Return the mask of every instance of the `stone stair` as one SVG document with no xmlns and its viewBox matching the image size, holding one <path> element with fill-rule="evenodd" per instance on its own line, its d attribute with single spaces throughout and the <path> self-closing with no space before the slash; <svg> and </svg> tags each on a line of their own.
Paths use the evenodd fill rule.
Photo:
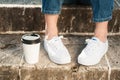
<svg viewBox="0 0 120 80">
<path fill-rule="evenodd" d="M 85 44 L 84 45 L 84 40 L 91 37 L 92 36 L 66 36 L 63 39 L 64 44 L 65 44 L 69 51 L 71 56 L 72 56 L 72 62 L 69 64 L 63 65 L 59 65 L 55 64 L 49 60 L 48 56 L 43 47 L 43 41 L 41 44 L 40 55 L 40 59 L 38 63 L 34 65 L 27 64 L 24 60 L 22 49 L 21 36 L 23 35 L 13 34 L 9 35 L 3 34 L 5 35 L 0 35 L 0 80 L 120 80 L 120 36 L 110 36 L 108 37 L 109 43 L 109 49 L 106 55 L 104 56 L 99 64 L 92 66 L 87 66 L 79 65 L 77 62 L 77 57 L 83 48 L 84 48 Z M 44 36 L 42 35 L 41 35 L 43 40 Z"/>
<path fill-rule="evenodd" d="M 41 46 L 40 53 L 40 59 L 38 63 L 34 65 L 27 64 L 24 60 L 24 57 L 22 47 L 21 38 L 22 34 L 35 32 L 40 34 L 43 40 L 44 38 L 44 17 L 42 13 L 41 12 L 41 6 L 39 1 L 38 0 L 32 1 L 34 2 L 29 2 L 29 0 L 23 0 L 23 2 L 19 2 L 19 4 L 16 4 L 18 0 L 14 3 L 8 4 L 9 0 L 3 0 L 5 1 L 0 1 L 0 13 L 0 80 L 120 80 L 120 3 L 119 5 L 120 0 L 115 0 L 115 7 L 113 13 L 113 19 L 110 21 L 109 26 L 109 34 L 108 38 L 109 42 L 109 49 L 106 55 L 104 56 L 99 64 L 92 66 L 84 66 L 77 63 L 77 58 L 79 54 L 85 46 L 85 39 L 90 38 L 93 34 L 94 28 L 94 24 L 91 19 L 92 17 L 92 13 L 91 6 L 86 5 L 64 5 L 58 22 L 58 27 L 60 34 L 60 35 L 64 35 L 63 41 L 65 45 L 68 49 L 72 57 L 72 61 L 70 64 L 62 65 L 57 65 L 50 61 L 46 52 L 43 47 L 43 42 L 42 40 Z M 28 4 L 25 3 L 30 3 Z"/>
</svg>

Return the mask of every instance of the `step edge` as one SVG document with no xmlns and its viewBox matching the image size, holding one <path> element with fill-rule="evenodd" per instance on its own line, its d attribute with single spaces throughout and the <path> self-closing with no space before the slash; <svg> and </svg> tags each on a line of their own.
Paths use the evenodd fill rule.
<svg viewBox="0 0 120 80">
<path fill-rule="evenodd" d="M 43 6 L 41 4 L 37 5 L 39 4 L 35 5 L 37 4 L 0 4 L 0 8 L 4 8 L 2 7 L 9 8 L 41 8 Z"/>
</svg>

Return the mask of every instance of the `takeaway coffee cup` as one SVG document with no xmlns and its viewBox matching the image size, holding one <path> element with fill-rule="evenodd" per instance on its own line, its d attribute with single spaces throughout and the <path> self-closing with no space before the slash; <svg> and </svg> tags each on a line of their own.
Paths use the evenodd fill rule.
<svg viewBox="0 0 120 80">
<path fill-rule="evenodd" d="M 21 40 L 23 44 L 23 48 L 24 58 L 26 62 L 30 64 L 34 64 L 38 62 L 39 60 L 40 44 L 41 40 L 40 41 L 40 36 L 37 34 L 27 34 L 23 35 Z"/>
</svg>

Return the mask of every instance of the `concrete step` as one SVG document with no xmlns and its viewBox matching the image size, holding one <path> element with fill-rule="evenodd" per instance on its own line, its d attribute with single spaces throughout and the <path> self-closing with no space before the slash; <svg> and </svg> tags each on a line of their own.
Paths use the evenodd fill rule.
<svg viewBox="0 0 120 80">
<path fill-rule="evenodd" d="M 34 65 L 30 65 L 25 62 L 23 57 L 22 44 L 20 40 L 22 35 L 17 35 L 13 34 L 11 35 L 0 35 L 0 80 L 120 80 L 120 40 L 120 35 L 116 36 L 110 36 L 108 37 L 109 43 L 109 49 L 106 55 L 104 56 L 99 64 L 92 66 L 87 66 L 79 65 L 77 62 L 77 57 L 81 51 L 84 47 L 85 46 L 84 41 L 86 39 L 92 37 L 90 36 L 77 36 L 73 35 L 69 36 L 65 36 L 63 40 L 64 43 L 68 49 L 72 57 L 72 61 L 70 64 L 64 65 L 59 65 L 55 64 L 49 60 L 48 56 L 46 52 L 43 47 L 43 41 L 41 45 L 40 55 L 40 59 L 38 63 Z M 41 35 L 43 40 L 44 36 Z"/>
<path fill-rule="evenodd" d="M 21 33 L 33 31 L 38 32 L 44 32 L 45 25 L 44 24 L 44 17 L 42 13 L 41 12 L 41 5 L 37 4 L 24 4 L 20 3 L 22 4 L 0 4 L 0 34 L 15 33 Z M 92 11 L 91 6 L 79 5 L 64 5 L 62 9 L 62 12 L 59 19 L 58 24 L 59 32 L 64 33 L 93 33 L 94 29 L 94 23 L 92 21 Z M 115 7 L 113 13 L 113 19 L 110 21 L 109 26 L 109 32 L 112 33 L 116 33 L 120 34 L 120 11 L 119 0 L 115 0 Z"/>
</svg>

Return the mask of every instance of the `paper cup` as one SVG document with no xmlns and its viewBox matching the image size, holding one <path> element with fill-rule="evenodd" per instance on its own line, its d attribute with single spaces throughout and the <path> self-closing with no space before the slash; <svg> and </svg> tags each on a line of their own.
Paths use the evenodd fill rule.
<svg viewBox="0 0 120 80">
<path fill-rule="evenodd" d="M 23 35 L 21 40 L 23 44 L 23 50 L 25 61 L 30 64 L 34 64 L 38 62 L 39 60 L 40 44 L 41 40 L 40 42 L 40 36 L 37 34 L 25 34 L 27 35 Z"/>
</svg>

